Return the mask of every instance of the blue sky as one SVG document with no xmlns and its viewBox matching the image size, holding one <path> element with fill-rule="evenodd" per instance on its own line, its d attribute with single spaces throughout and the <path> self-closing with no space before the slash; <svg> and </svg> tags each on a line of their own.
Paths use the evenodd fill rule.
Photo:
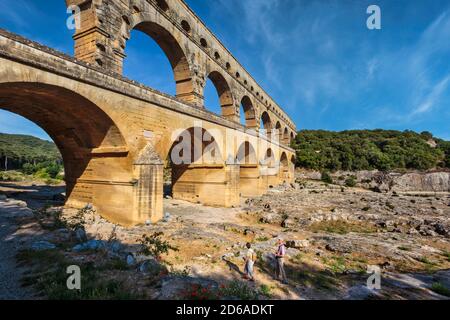
<svg viewBox="0 0 450 320">
<path fill-rule="evenodd" d="M 319 129 L 336 130 L 377 128 L 422 131 L 427 130 L 440 137 L 450 141 L 450 1 L 428 0 L 262 0 L 187 0 L 193 9 L 263 87 L 291 116 L 299 129 Z M 69 54 L 73 53 L 72 33 L 65 26 L 67 16 L 64 0 L 0 0 L 0 27 L 15 32 Z M 173 75 L 167 59 L 153 40 L 134 30 L 126 48 L 125 75 L 169 94 L 174 94 Z M 16 132 L 47 137 L 39 128 L 17 116 L 0 110 L 0 132 Z M 382 30 L 368 30 L 366 26 L 366 8 L 372 4 L 380 5 L 382 16 Z M 206 90 L 206 105 L 209 110 L 219 113 L 218 100 L 210 82 Z"/>
</svg>

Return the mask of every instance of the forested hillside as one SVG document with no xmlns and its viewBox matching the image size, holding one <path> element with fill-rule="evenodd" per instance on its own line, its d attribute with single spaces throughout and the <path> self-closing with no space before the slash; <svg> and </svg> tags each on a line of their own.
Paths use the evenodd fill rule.
<svg viewBox="0 0 450 320">
<path fill-rule="evenodd" d="M 376 169 L 380 170 L 407 169 L 425 170 L 440 167 L 450 168 L 450 142 L 435 138 L 428 132 L 417 133 L 410 131 L 376 130 L 359 130 L 336 132 L 317 130 L 304 130 L 299 132 L 293 143 L 297 156 L 297 166 L 310 169 L 335 171 L 340 170 L 369 170 Z"/>
<path fill-rule="evenodd" d="M 31 136 L 26 135 L 6 134 L 0 133 L 0 169 L 5 170 L 5 167 L 10 170 L 15 169 L 22 169 L 25 164 L 35 164 L 47 162 L 52 162 L 61 163 L 61 156 L 55 144 L 52 142 L 44 140 Z"/>
</svg>

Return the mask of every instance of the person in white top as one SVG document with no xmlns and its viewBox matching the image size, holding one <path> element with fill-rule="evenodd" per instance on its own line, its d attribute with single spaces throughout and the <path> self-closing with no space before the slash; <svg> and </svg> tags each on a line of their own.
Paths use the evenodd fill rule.
<svg viewBox="0 0 450 320">
<path fill-rule="evenodd" d="M 244 270 L 245 274 L 244 278 L 245 278 L 251 281 L 254 281 L 254 263 L 256 260 L 256 255 L 254 251 L 251 247 L 251 243 L 247 243 L 246 246 L 248 250 L 244 258 L 245 263 L 245 267 Z"/>
</svg>

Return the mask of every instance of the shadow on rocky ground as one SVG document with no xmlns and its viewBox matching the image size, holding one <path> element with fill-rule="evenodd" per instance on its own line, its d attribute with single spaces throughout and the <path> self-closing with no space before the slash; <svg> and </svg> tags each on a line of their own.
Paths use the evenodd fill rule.
<svg viewBox="0 0 450 320">
<path fill-rule="evenodd" d="M 51 197 L 51 193 L 60 194 L 60 188 L 25 186 L 5 192 L 8 196 L 0 199 L 0 212 L 4 223 L 14 227 L 8 234 L 9 243 L 14 243 L 18 264 L 27 271 L 20 282 L 34 294 L 22 297 L 63 299 L 448 299 L 450 284 L 450 249 L 449 232 L 450 196 L 446 194 L 419 196 L 372 192 L 363 189 L 329 185 L 314 181 L 301 180 L 297 183 L 274 188 L 264 197 L 244 200 L 240 208 L 211 208 L 165 197 L 165 220 L 157 224 L 124 228 L 106 221 L 89 206 L 80 211 L 55 207 L 37 208 L 47 203 L 47 197 L 32 199 L 34 211 L 28 208 L 29 203 L 9 197 L 27 198 L 32 191 Z M 274 278 L 274 253 L 278 236 L 284 238 L 288 243 L 286 269 L 290 284 L 285 285 Z M 258 255 L 255 284 L 242 279 L 243 261 L 246 242 L 251 242 Z M 84 289 L 82 293 L 66 289 L 66 267 L 72 264 L 81 266 Z M 381 270 L 381 290 L 372 290 L 367 287 L 368 269 L 371 265 Z M 14 186 L 1 184 L 0 191 Z M 4 260 L 11 264 L 11 257 Z"/>
</svg>

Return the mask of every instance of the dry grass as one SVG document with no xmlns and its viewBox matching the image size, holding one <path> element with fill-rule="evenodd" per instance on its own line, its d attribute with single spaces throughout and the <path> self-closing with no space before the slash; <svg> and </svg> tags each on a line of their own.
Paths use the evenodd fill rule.
<svg viewBox="0 0 450 320">
<path fill-rule="evenodd" d="M 374 233 L 378 230 L 374 225 L 367 223 L 352 223 L 345 221 L 339 220 L 337 221 L 326 221 L 318 222 L 311 224 L 308 228 L 309 231 L 317 233 L 318 232 L 324 232 L 342 234 L 347 234 L 351 232 L 358 233 Z"/>
</svg>

